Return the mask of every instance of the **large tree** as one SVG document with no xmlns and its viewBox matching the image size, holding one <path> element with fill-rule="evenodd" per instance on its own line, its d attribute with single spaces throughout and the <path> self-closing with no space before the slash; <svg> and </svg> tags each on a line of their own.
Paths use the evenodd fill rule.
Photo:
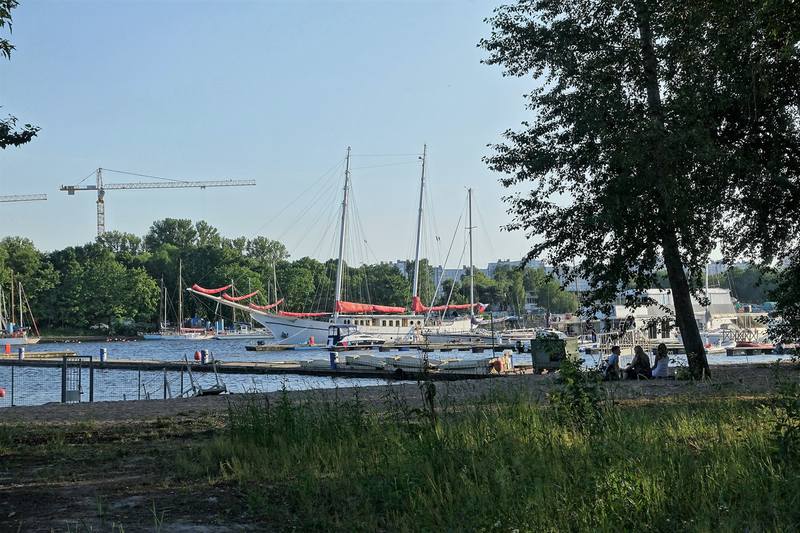
<svg viewBox="0 0 800 533">
<path fill-rule="evenodd" d="M 17 129 L 17 118 L 13 116 L 9 116 L 4 119 L 0 119 L 0 148 L 4 149 L 9 146 L 18 146 L 29 142 L 38 132 L 40 128 L 27 124 Z M 0 0 L 0 32 L 7 28 L 10 35 L 12 28 L 12 22 L 11 11 L 18 6 L 18 0 Z M 10 60 L 12 52 L 15 48 L 8 38 L 2 37 L 2 33 L 0 33 L 0 55 Z"/>
<path fill-rule="evenodd" d="M 764 0 L 672 2 L 653 0 L 522 0 L 494 11 L 491 36 L 480 44 L 490 54 L 486 62 L 503 66 L 505 75 L 535 77 L 539 84 L 526 98 L 533 118 L 519 131 L 506 131 L 506 143 L 497 146 L 487 162 L 493 170 L 507 174 L 501 181 L 506 186 L 533 189 L 507 198 L 513 219 L 508 228 L 524 230 L 535 242 L 527 258 L 547 258 L 567 284 L 578 274 L 590 283 L 585 303 L 606 309 L 623 286 L 637 289 L 629 304 L 657 281 L 657 270 L 666 269 L 673 297 L 676 319 L 694 376 L 709 371 L 690 296 L 700 292 L 702 276 L 711 249 L 721 244 L 729 255 L 752 255 L 768 262 L 779 247 L 796 237 L 798 220 L 787 216 L 800 198 L 800 137 L 798 133 L 800 62 L 798 8 L 791 0 Z"/>
</svg>

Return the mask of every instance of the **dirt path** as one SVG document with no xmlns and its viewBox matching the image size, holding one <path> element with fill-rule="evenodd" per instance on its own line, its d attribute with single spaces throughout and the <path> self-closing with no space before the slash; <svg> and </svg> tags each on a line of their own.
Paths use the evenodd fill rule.
<svg viewBox="0 0 800 533">
<path fill-rule="evenodd" d="M 206 415 L 222 415 L 228 410 L 228 402 L 242 395 L 227 395 L 214 397 L 162 400 L 146 400 L 12 407 L 0 410 L 0 423 L 37 422 L 66 422 L 148 420 L 166 417 L 188 418 Z M 681 395 L 762 394 L 774 388 L 776 373 L 774 365 L 731 365 L 713 367 L 714 379 L 706 382 L 663 380 L 606 383 L 605 387 L 611 397 L 622 399 L 659 397 Z M 555 374 L 543 375 L 519 375 L 500 378 L 436 383 L 438 401 L 460 401 L 492 394 L 520 394 L 538 401 L 543 401 L 554 382 Z M 415 404 L 422 400 L 418 384 L 406 384 L 297 391 L 286 392 L 291 399 L 308 399 L 326 401 L 351 399 L 355 397 L 375 407 L 398 401 Z M 785 378 L 796 379 L 799 373 L 796 366 L 783 364 L 780 372 Z M 271 397 L 279 397 L 283 392 L 266 393 Z"/>
</svg>

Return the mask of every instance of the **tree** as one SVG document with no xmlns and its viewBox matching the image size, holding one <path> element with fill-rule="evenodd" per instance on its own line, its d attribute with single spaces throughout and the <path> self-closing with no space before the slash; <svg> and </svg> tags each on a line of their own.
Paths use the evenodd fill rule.
<svg viewBox="0 0 800 533">
<path fill-rule="evenodd" d="M 506 131 L 506 144 L 497 145 L 487 161 L 491 169 L 508 175 L 500 180 L 508 188 L 532 183 L 530 194 L 507 197 L 514 218 L 508 227 L 538 239 L 526 258 L 545 257 L 565 284 L 580 276 L 590 283 L 584 302 L 590 311 L 607 310 L 622 286 L 636 289 L 629 302 L 632 307 L 645 289 L 656 284 L 658 270 L 665 268 L 674 299 L 676 319 L 694 376 L 709 372 L 703 344 L 693 313 L 691 295 L 698 294 L 710 250 L 721 242 L 729 255 L 746 252 L 745 241 L 756 244 L 749 252 L 769 261 L 777 247 L 796 237 L 799 217 L 781 227 L 800 197 L 800 139 L 797 116 L 800 81 L 799 17 L 793 2 L 749 0 L 727 3 L 590 0 L 521 0 L 517 4 L 498 8 L 489 20 L 493 34 L 479 44 L 490 54 L 486 63 L 504 66 L 504 75 L 536 77 L 541 84 L 526 97 L 533 119 L 524 123 L 522 131 Z"/>
<path fill-rule="evenodd" d="M 769 322 L 769 332 L 772 337 L 781 339 L 784 343 L 800 343 L 800 250 L 795 250 L 785 256 L 785 264 L 783 268 L 779 269 L 776 278 L 776 285 L 769 295 L 775 299 L 776 306 L 773 319 Z"/>
<path fill-rule="evenodd" d="M 17 117 L 9 116 L 5 119 L 0 121 L 0 148 L 4 149 L 10 146 L 19 146 L 28 142 L 38 133 L 39 128 L 26 123 L 21 129 L 17 129 Z M 12 22 L 11 11 L 18 6 L 18 0 L 0 0 L 0 31 L 7 27 L 10 35 L 12 28 Z M 7 38 L 0 37 L 0 56 L 4 56 L 7 60 L 11 60 L 11 54 L 15 47 Z"/>
<path fill-rule="evenodd" d="M 189 248 L 195 245 L 198 234 L 197 230 L 190 219 L 179 219 L 167 218 L 162 220 L 154 222 L 144 240 L 146 248 L 151 251 L 155 250 L 165 244 L 170 244 L 182 249 Z"/>
</svg>

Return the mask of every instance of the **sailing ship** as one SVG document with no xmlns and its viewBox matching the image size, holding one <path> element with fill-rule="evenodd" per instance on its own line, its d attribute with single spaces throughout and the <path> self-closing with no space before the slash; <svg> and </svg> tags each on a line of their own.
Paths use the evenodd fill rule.
<svg viewBox="0 0 800 533">
<path fill-rule="evenodd" d="M 14 346 L 35 344 L 40 341 L 39 332 L 21 282 L 17 282 L 17 295 L 13 294 L 15 285 L 12 279 L 10 290 L 10 300 L 7 305 L 4 291 L 0 290 L 0 344 Z M 31 319 L 34 335 L 30 335 L 31 329 L 25 325 L 25 311 Z M 14 318 L 18 318 L 18 322 L 14 322 Z"/>
<path fill-rule="evenodd" d="M 211 338 L 211 334 L 203 328 L 185 328 L 183 315 L 182 266 L 182 260 L 179 260 L 178 291 L 177 328 L 170 328 L 167 321 L 167 292 L 162 280 L 161 288 L 162 292 L 161 308 L 162 306 L 161 321 L 159 331 L 155 333 L 147 333 L 143 334 L 143 340 L 202 340 Z"/>
<path fill-rule="evenodd" d="M 469 304 L 437 306 L 424 306 L 419 295 L 419 281 L 420 245 L 427 149 L 423 148 L 413 281 L 411 313 L 405 307 L 378 305 L 346 301 L 342 301 L 343 257 L 347 235 L 347 215 L 350 187 L 350 170 L 351 148 L 347 147 L 339 237 L 338 255 L 333 312 L 308 312 L 302 313 L 277 310 L 283 299 L 265 306 L 243 302 L 256 293 L 235 297 L 225 292 L 230 286 L 211 289 L 194 284 L 188 291 L 194 294 L 233 308 L 249 313 L 252 318 L 270 330 L 279 343 L 306 343 L 313 339 L 327 339 L 330 324 L 340 325 L 349 333 L 339 341 L 343 344 L 348 343 L 348 339 L 361 341 L 368 336 L 376 341 L 417 342 L 424 340 L 426 334 L 461 333 L 472 330 L 475 322 L 475 309 L 482 311 L 485 307 L 474 301 L 474 287 L 471 283 L 471 300 Z M 444 313 L 449 310 L 468 310 L 470 315 L 451 319 L 436 319 L 433 326 L 430 322 L 431 313 Z M 470 260 L 472 256 L 470 227 Z"/>
</svg>

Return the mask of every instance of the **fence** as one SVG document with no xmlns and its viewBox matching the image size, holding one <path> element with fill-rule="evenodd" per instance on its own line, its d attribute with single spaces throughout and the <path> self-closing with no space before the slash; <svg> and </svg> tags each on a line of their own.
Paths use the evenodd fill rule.
<svg viewBox="0 0 800 533">
<path fill-rule="evenodd" d="M 189 369 L 129 370 L 98 368 L 91 356 L 64 356 L 59 367 L 23 366 L 0 366 L 0 407 L 47 404 L 52 403 L 72 403 L 102 401 L 166 399 L 189 396 L 211 391 L 222 383 L 215 374 L 195 376 Z"/>
</svg>

